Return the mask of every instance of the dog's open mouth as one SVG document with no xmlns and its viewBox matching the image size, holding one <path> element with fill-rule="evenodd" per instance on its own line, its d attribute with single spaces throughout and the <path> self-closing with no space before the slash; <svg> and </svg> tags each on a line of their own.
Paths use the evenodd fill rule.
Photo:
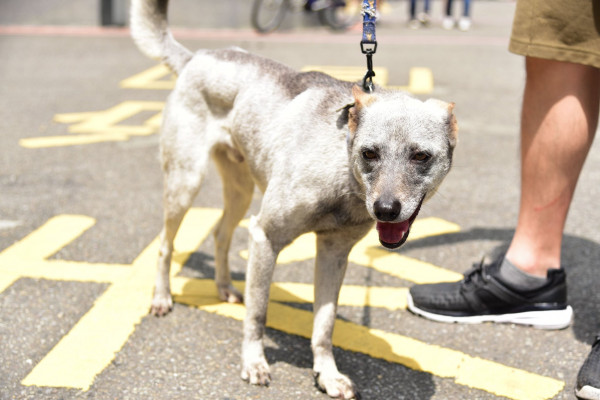
<svg viewBox="0 0 600 400">
<path fill-rule="evenodd" d="M 416 218 L 420 210 L 423 200 L 422 199 L 415 211 L 409 219 L 402 222 L 392 223 L 377 221 L 376 228 L 379 234 L 380 243 L 387 248 L 394 249 L 400 247 L 408 238 L 412 224 Z"/>
</svg>

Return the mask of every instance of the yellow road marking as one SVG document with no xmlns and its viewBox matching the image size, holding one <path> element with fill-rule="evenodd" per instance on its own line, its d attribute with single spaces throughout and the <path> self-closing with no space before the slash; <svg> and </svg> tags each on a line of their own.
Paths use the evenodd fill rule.
<svg viewBox="0 0 600 400">
<path fill-rule="evenodd" d="M 172 73 L 169 68 L 162 64 L 159 64 L 133 76 L 121 81 L 120 85 L 122 88 L 143 89 L 173 90 L 175 83 L 175 77 Z M 169 80 L 164 80 L 165 77 L 169 77 Z"/>
<path fill-rule="evenodd" d="M 21 261 L 27 261 L 43 259 L 50 257 L 95 224 L 95 219 L 86 216 L 76 215 L 63 215 L 61 216 L 52 218 L 39 228 L 25 237 L 25 238 L 6 249 L 1 253 L 2 259 L 13 259 Z"/>
<path fill-rule="evenodd" d="M 414 67 L 409 70 L 409 86 L 389 86 L 387 87 L 408 91 L 414 94 L 428 94 L 433 91 L 434 87 L 433 75 L 431 69 L 423 67 Z"/>
<path fill-rule="evenodd" d="M 93 133 L 106 131 L 110 130 L 114 132 L 129 135 L 148 135 L 156 132 L 156 126 L 152 124 L 138 125 L 118 125 L 123 121 L 143 111 L 148 111 L 161 112 L 164 106 L 164 102 L 154 101 L 125 101 L 107 110 L 95 113 L 84 113 L 79 123 L 69 126 L 69 132 L 74 133 Z M 61 122 L 62 115 L 58 114 L 55 118 L 56 122 Z M 73 121 L 73 115 L 67 113 L 69 121 Z"/>
<path fill-rule="evenodd" d="M 43 279 L 73 281 L 87 282 L 108 283 L 113 282 L 124 277 L 128 272 L 129 265 L 90 263 L 84 263 L 76 262 L 57 260 L 14 260 L 12 265 L 8 263 L 8 258 L 1 257 L 0 260 L 7 265 L 2 266 L 0 272 L 16 274 L 23 277 L 38 279 Z"/>
<path fill-rule="evenodd" d="M 19 140 L 19 144 L 23 147 L 31 149 L 40 148 L 60 147 L 93 144 L 109 142 L 116 142 L 127 141 L 130 137 L 120 134 L 103 133 L 99 134 L 93 134 L 78 136 L 59 136 L 43 137 L 27 138 Z"/>
<path fill-rule="evenodd" d="M 69 387 L 88 390 L 96 376 L 113 360 L 116 353 L 121 349 L 143 317 L 147 315 L 152 295 L 155 270 L 151 267 L 158 252 L 158 241 L 154 240 L 127 269 L 129 273 L 113 277 L 112 285 L 96 300 L 93 306 L 28 375 L 21 383 L 25 385 L 60 387 Z M 212 210 L 194 209 L 189 212 L 181 228 L 194 231 L 194 235 L 182 235 L 182 240 L 176 241 L 182 250 L 192 251 L 204 240 L 220 216 L 220 211 Z M 80 231 L 73 228 L 68 219 L 56 218 L 50 225 L 59 232 L 64 232 L 63 237 L 54 241 L 53 246 L 59 245 L 59 240 L 63 240 L 62 247 L 74 239 Z M 32 243 L 40 243 L 36 238 L 49 237 L 48 224 L 30 236 Z M 26 241 L 21 247 L 31 247 Z M 93 272 L 88 267 L 88 274 Z"/>
<path fill-rule="evenodd" d="M 13 273 L 9 272 L 1 271 L 0 276 L 0 293 L 1 293 L 5 290 L 21 277 L 22 276 L 18 273 Z"/>
<path fill-rule="evenodd" d="M 381 86 L 403 90 L 416 94 L 428 94 L 432 92 L 434 87 L 433 80 L 433 75 L 431 69 L 424 67 L 412 67 L 409 71 L 409 83 L 405 86 L 388 86 L 389 78 L 389 72 L 387 68 L 383 67 L 374 67 L 375 76 L 373 79 L 374 83 Z M 318 66 L 310 65 L 302 68 L 302 71 L 317 71 L 322 72 L 344 81 L 357 82 L 362 81 L 366 71 L 364 67 L 328 66 Z"/>
<path fill-rule="evenodd" d="M 427 94 L 432 92 L 434 87 L 433 75 L 431 69 L 422 67 L 414 67 L 410 69 L 409 76 L 410 85 L 408 90 L 416 94 Z"/>
<path fill-rule="evenodd" d="M 55 122 L 71 124 L 69 132 L 76 135 L 68 135 L 26 138 L 22 139 L 18 142 L 22 147 L 31 148 L 41 148 L 77 145 L 128 140 L 132 136 L 144 136 L 156 133 L 160 127 L 161 115 L 164 106 L 164 102 L 140 101 L 126 101 L 103 111 L 61 114 L 57 114 L 54 118 Z M 144 111 L 156 112 L 155 114 L 140 125 L 122 124 L 128 119 Z"/>
<path fill-rule="evenodd" d="M 157 238 L 130 264 L 102 264 L 47 259 L 90 228 L 96 222 L 90 217 L 64 215 L 53 218 L 23 239 L 0 253 L 0 292 L 21 277 L 110 283 L 109 287 L 96 301 L 94 305 L 21 382 L 26 385 L 78 388 L 88 390 L 94 379 L 111 361 L 128 339 L 148 311 L 152 293 L 158 244 Z M 439 376 L 453 379 L 457 383 L 514 399 L 546 399 L 554 396 L 564 388 L 564 382 L 468 355 L 464 353 L 419 341 L 404 336 L 338 320 L 334 334 L 334 345 L 344 349 L 359 352 Z M 184 278 L 177 275 L 188 258 L 209 233 L 221 214 L 221 210 L 207 209 L 192 209 L 186 217 L 175 244 L 177 251 L 174 257 L 172 291 L 177 302 L 192 305 L 206 311 L 240 320 L 244 317 L 245 307 L 219 302 L 213 280 Z M 311 337 L 312 313 L 284 305 L 279 302 L 313 302 L 313 288 L 310 284 L 279 282 L 272 284 L 267 325 L 290 334 Z M 380 307 L 390 310 L 400 310 L 406 307 L 406 288 L 343 285 L 339 302 L 340 306 Z M 374 263 L 387 256 L 372 253 L 379 251 L 391 255 L 388 267 L 399 268 L 398 262 L 415 262 L 413 259 L 375 247 L 377 239 L 376 233 L 372 232 L 356 246 L 358 251 L 355 261 Z M 424 219 L 413 226 L 413 238 L 457 232 L 458 226 L 439 219 Z M 296 258 L 292 254 L 313 251 L 315 241 L 311 240 L 308 248 L 293 250 L 288 256 L 290 260 Z M 427 274 L 439 274 L 441 268 L 429 265 Z M 436 281 L 438 277 L 416 277 L 425 281 Z M 243 291 L 243 282 L 234 282 L 239 289 Z"/>
<path fill-rule="evenodd" d="M 341 290 L 338 302 L 339 306 L 373 307 L 384 308 L 390 310 L 406 309 L 406 302 L 407 288 L 387 287 L 369 287 L 353 285 L 344 285 Z M 191 299 L 199 297 L 205 297 L 215 299 L 219 297 L 213 280 L 207 279 L 195 279 L 173 276 L 171 283 L 171 291 L 177 302 L 181 299 L 186 298 Z M 314 303 L 314 290 L 312 284 L 289 282 L 273 282 L 270 291 L 270 301 L 296 303 Z M 243 292 L 244 286 L 244 281 L 233 281 L 234 286 Z"/>
<path fill-rule="evenodd" d="M 366 354 L 372 357 L 404 365 L 410 368 L 430 373 L 445 378 L 454 378 L 456 383 L 513 399 L 550 399 L 564 388 L 565 382 L 542 376 L 495 362 L 471 356 L 461 352 L 422 342 L 405 336 L 367 327 L 337 319 L 333 336 L 333 344 L 343 349 Z M 312 329 L 312 313 L 287 306 L 272 301 L 268 307 L 267 326 L 287 333 L 310 338 Z M 218 302 L 215 298 L 192 296 L 179 296 L 178 301 L 215 314 L 242 321 L 245 314 L 245 307 L 238 305 Z"/>
</svg>

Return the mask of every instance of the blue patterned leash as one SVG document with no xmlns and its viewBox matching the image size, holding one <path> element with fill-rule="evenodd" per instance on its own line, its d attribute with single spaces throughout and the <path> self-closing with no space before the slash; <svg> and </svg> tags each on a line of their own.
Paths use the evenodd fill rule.
<svg viewBox="0 0 600 400">
<path fill-rule="evenodd" d="M 376 33 L 376 28 L 375 24 L 376 20 L 376 0 L 363 0 L 361 12 L 363 17 L 363 30 L 362 39 L 360 43 L 362 53 L 366 55 L 367 61 L 367 72 L 363 79 L 363 90 L 371 94 L 374 90 L 374 86 L 372 78 L 376 75 L 373 69 L 372 55 L 375 54 L 377 48 Z"/>
</svg>

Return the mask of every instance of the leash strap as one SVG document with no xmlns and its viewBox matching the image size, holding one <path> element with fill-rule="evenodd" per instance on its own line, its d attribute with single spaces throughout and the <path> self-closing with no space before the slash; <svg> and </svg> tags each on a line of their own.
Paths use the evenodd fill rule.
<svg viewBox="0 0 600 400">
<path fill-rule="evenodd" d="M 362 39 L 360 43 L 362 53 L 366 55 L 367 61 L 367 72 L 363 79 L 363 91 L 370 93 L 374 91 L 374 85 L 372 79 L 375 75 L 373 68 L 372 57 L 375 53 L 377 48 L 375 21 L 376 23 L 376 0 L 363 0 L 361 12 L 363 16 L 363 30 Z"/>
</svg>

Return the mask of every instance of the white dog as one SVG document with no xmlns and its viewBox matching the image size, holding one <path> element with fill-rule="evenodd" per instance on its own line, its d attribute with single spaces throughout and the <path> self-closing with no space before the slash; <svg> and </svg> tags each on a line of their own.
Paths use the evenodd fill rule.
<svg viewBox="0 0 600 400">
<path fill-rule="evenodd" d="M 173 39 L 167 27 L 167 0 L 132 0 L 132 35 L 142 52 L 165 63 L 180 76 L 163 112 L 161 153 L 164 176 L 164 227 L 162 232 L 155 293 L 151 312 L 163 316 L 172 308 L 169 274 L 174 238 L 184 215 L 198 192 L 211 157 L 216 163 L 224 184 L 224 213 L 216 229 L 216 282 L 221 299 L 241 303 L 242 297 L 231 284 L 227 255 L 233 231 L 248 209 L 255 184 L 264 194 L 259 214 L 251 218 L 245 300 L 247 313 L 245 317 L 241 377 L 253 384 L 267 385 L 271 380 L 262 344 L 271 279 L 278 253 L 302 233 L 314 231 L 317 235 L 314 318 L 312 341 L 315 371 L 319 387 L 333 397 L 348 399 L 358 395 L 352 381 L 338 371 L 332 352 L 332 335 L 339 291 L 342 283 L 350 250 L 376 223 L 381 243 L 388 248 L 398 247 L 404 242 L 423 202 L 432 196 L 449 170 L 457 137 L 457 126 L 452 110 L 454 106 L 437 100 L 419 101 L 404 93 L 377 88 L 374 94 L 366 94 L 357 86 L 317 72 L 299 73 L 283 65 L 238 49 L 189 51 Z"/>
</svg>

